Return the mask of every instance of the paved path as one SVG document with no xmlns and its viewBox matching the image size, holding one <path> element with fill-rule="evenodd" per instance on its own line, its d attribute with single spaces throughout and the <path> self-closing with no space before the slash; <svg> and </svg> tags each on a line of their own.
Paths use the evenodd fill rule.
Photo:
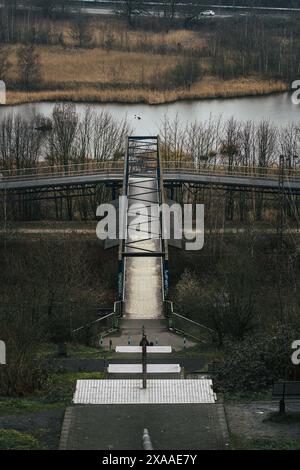
<svg viewBox="0 0 300 470">
<path fill-rule="evenodd" d="M 130 320 L 122 319 L 120 325 L 120 329 L 115 333 L 104 338 L 103 347 L 108 350 L 109 348 L 110 339 L 112 341 L 113 347 L 118 346 L 124 346 L 128 345 L 128 341 L 130 340 L 132 346 L 136 346 L 140 344 L 142 333 L 142 327 L 144 326 L 148 341 L 153 343 L 154 346 L 158 340 L 158 345 L 171 346 L 173 351 L 180 351 L 195 346 L 196 343 L 186 337 L 185 342 L 183 336 L 173 333 L 167 328 L 167 321 L 163 319 L 149 320 L 136 319 Z"/>
<path fill-rule="evenodd" d="M 152 319 L 161 318 L 163 301 L 162 296 L 162 262 L 161 257 L 128 257 L 125 261 L 125 309 L 124 316 L 131 319 L 138 318 Z M 150 218 L 147 213 L 139 216 L 139 230 L 129 234 L 126 242 L 131 244 L 125 248 L 127 252 L 136 253 L 140 253 L 144 250 L 149 251 L 161 251 L 161 242 L 158 237 L 160 232 L 159 224 L 157 220 L 153 227 L 149 223 Z M 132 206 L 139 207 L 143 206 L 147 207 L 151 204 L 157 204 L 157 180 L 149 178 L 135 178 L 129 178 L 128 191 L 129 195 L 128 224 L 132 224 L 136 219 L 135 211 Z"/>
<path fill-rule="evenodd" d="M 154 449 L 175 450 L 225 449 L 227 441 L 226 430 L 222 405 L 208 404 L 161 405 L 157 404 L 144 406 L 140 405 L 79 405 L 67 409 L 60 449 L 99 450 L 111 449 L 118 450 L 137 450 L 142 449 L 141 444 L 143 429 L 148 428 Z"/>
<path fill-rule="evenodd" d="M 53 370 L 60 370 L 60 369 L 73 372 L 102 372 L 107 369 L 107 364 L 122 363 L 136 363 L 140 360 L 140 356 L 132 354 L 121 357 L 117 355 L 112 358 L 113 359 L 106 360 L 102 358 L 53 358 L 45 360 L 44 363 L 47 368 L 48 364 Z M 188 357 L 181 357 L 161 355 L 151 355 L 151 363 L 180 363 L 186 372 L 194 372 L 199 371 L 205 366 L 205 360 L 202 356 Z"/>
</svg>

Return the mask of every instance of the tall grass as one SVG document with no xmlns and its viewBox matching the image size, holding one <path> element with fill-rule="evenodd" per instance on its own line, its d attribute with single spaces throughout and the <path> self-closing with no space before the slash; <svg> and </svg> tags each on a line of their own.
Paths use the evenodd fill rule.
<svg viewBox="0 0 300 470">
<path fill-rule="evenodd" d="M 103 102 L 138 103 L 160 104 L 180 100 L 210 98 L 219 98 L 245 96 L 257 96 L 271 93 L 285 91 L 288 86 L 279 80 L 270 81 L 253 77 L 246 79 L 241 79 L 221 81 L 213 77 L 205 77 L 193 85 L 190 90 L 180 89 L 162 91 L 156 90 L 137 88 L 126 85 L 122 88 L 109 87 L 105 89 L 101 89 L 97 85 L 93 86 L 90 84 L 69 88 L 57 88 L 31 92 L 17 91 L 9 91 L 7 95 L 7 102 L 13 104 L 42 101 L 62 101 L 85 102 Z"/>
<path fill-rule="evenodd" d="M 14 91 L 8 92 L 8 103 L 12 104 L 38 100 L 58 100 L 112 102 L 112 101 L 157 103 L 170 102 L 180 99 L 191 99 L 211 97 L 232 97 L 244 95 L 257 95 L 286 90 L 288 85 L 280 78 L 272 80 L 265 76 L 259 76 L 253 73 L 244 76 L 234 75 L 227 79 L 221 78 L 215 69 L 215 59 L 213 53 L 212 40 L 215 32 L 177 29 L 166 32 L 131 30 L 122 22 L 115 19 L 96 19 L 91 22 L 92 40 L 88 47 L 80 48 L 70 33 L 71 22 L 66 21 L 51 24 L 51 28 L 57 28 L 55 37 L 60 38 L 61 45 L 51 43 L 37 46 L 41 61 L 42 77 L 38 91 L 25 93 L 18 90 L 19 71 L 17 64 L 17 55 L 18 45 L 9 45 L 9 57 L 11 68 L 7 87 Z M 192 59 L 201 72 L 198 77 L 194 77 L 192 85 L 187 88 L 180 84 L 180 80 L 170 80 L 174 73 L 184 67 L 184 60 Z M 234 62 L 233 56 L 228 56 L 226 60 Z"/>
</svg>

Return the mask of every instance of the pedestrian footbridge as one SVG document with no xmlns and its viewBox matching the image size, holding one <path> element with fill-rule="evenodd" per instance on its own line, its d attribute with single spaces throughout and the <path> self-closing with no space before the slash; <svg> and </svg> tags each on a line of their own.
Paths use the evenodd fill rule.
<svg viewBox="0 0 300 470">
<path fill-rule="evenodd" d="M 171 188 L 186 184 L 204 187 L 210 187 L 242 191 L 279 192 L 284 188 L 286 192 L 293 194 L 300 194 L 300 170 L 293 168 L 285 168 L 275 165 L 271 167 L 211 164 L 205 163 L 193 162 L 188 161 L 163 161 L 163 168 L 164 173 L 163 186 Z M 32 192 L 49 194 L 53 196 L 53 192 L 73 190 L 80 188 L 94 188 L 102 184 L 113 188 L 113 192 L 122 185 L 124 170 L 124 160 L 98 162 L 88 160 L 82 164 L 55 165 L 50 167 L 44 162 L 40 162 L 35 168 L 26 168 L 6 170 L 0 168 L 0 191 L 6 191 L 12 193 L 32 193 Z"/>
<path fill-rule="evenodd" d="M 160 162 L 157 137 L 130 137 L 128 141 L 127 157 L 125 164 L 123 187 L 123 195 L 127 196 L 128 204 L 127 214 L 125 223 L 126 227 L 126 239 L 120 240 L 119 255 L 120 298 L 124 301 L 123 316 L 126 320 L 142 319 L 158 319 L 163 317 L 163 305 L 165 290 L 163 282 L 168 253 L 167 248 L 167 241 L 162 238 L 162 215 L 158 209 L 163 200 L 163 191 L 160 167 Z"/>
</svg>

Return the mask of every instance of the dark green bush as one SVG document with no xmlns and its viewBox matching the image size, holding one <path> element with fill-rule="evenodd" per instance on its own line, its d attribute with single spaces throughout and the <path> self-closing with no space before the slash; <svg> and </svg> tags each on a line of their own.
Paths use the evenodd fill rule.
<svg viewBox="0 0 300 470">
<path fill-rule="evenodd" d="M 252 335 L 240 342 L 231 342 L 226 344 L 225 349 L 224 360 L 216 375 L 214 383 L 218 391 L 233 393 L 248 392 L 255 392 L 267 389 L 271 386 L 273 381 L 286 378 L 292 366 L 291 359 L 292 352 L 291 345 L 294 340 L 300 335 L 300 331 L 290 326 L 277 325 L 268 333 L 260 333 L 256 335 Z"/>
</svg>

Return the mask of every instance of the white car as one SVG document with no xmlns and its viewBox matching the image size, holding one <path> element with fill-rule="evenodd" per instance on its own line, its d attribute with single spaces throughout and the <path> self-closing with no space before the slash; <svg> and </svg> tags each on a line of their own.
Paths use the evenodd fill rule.
<svg viewBox="0 0 300 470">
<path fill-rule="evenodd" d="M 207 11 L 203 11 L 199 14 L 202 16 L 215 16 L 215 12 L 212 10 L 205 10 Z"/>
</svg>

